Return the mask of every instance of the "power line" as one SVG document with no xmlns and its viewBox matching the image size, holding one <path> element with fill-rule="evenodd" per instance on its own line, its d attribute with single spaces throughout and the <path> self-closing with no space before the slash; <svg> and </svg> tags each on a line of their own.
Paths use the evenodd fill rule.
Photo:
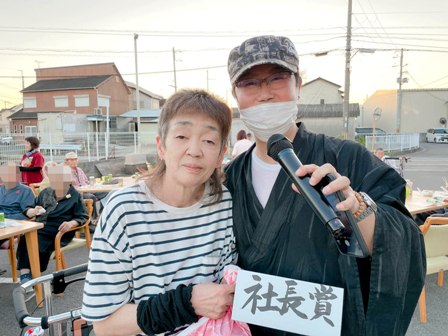
<svg viewBox="0 0 448 336">
<path fill-rule="evenodd" d="M 70 28 L 35 27 L 30 27 L 0 26 L 0 31 L 11 32 L 35 32 L 58 33 L 87 34 L 114 35 L 128 35 L 133 34 L 133 31 L 123 30 L 88 29 Z M 196 37 L 238 37 L 260 33 L 260 30 L 252 31 L 240 31 L 242 30 L 234 31 L 148 31 L 142 30 L 144 31 L 139 31 L 139 35 L 156 36 L 178 36 L 183 37 L 187 36 Z M 327 30 L 331 31 L 335 29 L 344 29 L 344 27 L 337 26 L 339 27 L 304 28 L 292 30 L 286 30 L 282 29 L 276 30 L 268 30 L 272 33 L 296 33 L 300 31 L 307 31 L 305 32 Z"/>
<path fill-rule="evenodd" d="M 226 65 L 217 65 L 215 66 L 211 66 L 195 68 L 177 69 L 176 68 L 176 72 L 184 72 L 204 70 L 210 69 L 223 68 L 228 66 Z M 78 77 L 95 77 L 93 76 L 74 76 L 39 76 L 40 79 L 66 79 Z M 171 69 L 166 70 L 147 72 L 139 72 L 139 75 L 151 75 L 158 74 L 171 73 L 174 71 Z M 100 76 L 135 76 L 135 73 L 123 73 L 117 74 L 105 74 Z M 21 76 L 13 75 L 12 76 L 0 75 L 0 78 L 7 78 L 9 79 L 22 78 Z M 30 78 L 32 79 L 36 77 L 32 76 L 24 76 L 24 78 Z"/>
<path fill-rule="evenodd" d="M 380 19 L 379 18 L 377 13 L 376 13 L 370 0 L 367 0 L 369 4 L 370 7 L 375 14 L 374 14 L 376 19 L 385 35 L 386 35 L 390 42 L 393 43 L 393 42 L 389 33 L 387 32 L 386 31 Z"/>
<path fill-rule="evenodd" d="M 412 11 L 406 12 L 401 11 L 399 12 L 376 12 L 374 11 L 370 13 L 368 12 L 363 12 L 363 14 L 371 14 L 390 15 L 413 15 L 418 14 L 416 15 L 431 14 L 438 14 L 443 15 L 446 13 L 448 13 L 447 11 L 426 11 L 410 12 Z M 353 14 L 360 14 L 355 12 L 354 12 Z"/>
<path fill-rule="evenodd" d="M 416 35 L 406 34 L 405 33 L 398 36 L 395 36 L 394 39 L 401 40 L 425 41 L 444 42 L 448 42 L 448 38 L 443 39 L 427 38 L 416 38 Z M 367 35 L 358 34 L 354 34 L 354 36 L 359 37 L 371 38 L 371 39 L 376 37 L 371 37 Z M 382 39 L 384 43 L 391 44 L 391 43 L 384 41 L 384 39 L 380 38 Z M 447 36 L 445 35 L 439 35 L 442 36 Z"/>
<path fill-rule="evenodd" d="M 410 49 L 410 47 L 426 48 L 428 49 L 418 49 L 420 50 L 415 49 L 412 51 L 419 51 L 438 52 L 448 52 L 448 47 L 432 46 L 427 46 L 412 44 L 401 44 L 399 43 L 396 45 Z M 372 41 L 370 40 L 368 41 L 360 39 L 354 39 L 355 41 L 360 42 L 368 42 L 374 44 L 391 44 L 393 43 L 381 42 Z"/>
<path fill-rule="evenodd" d="M 0 32 L 21 32 L 44 33 L 71 34 L 112 35 L 130 35 L 134 34 L 134 31 L 122 30 L 86 29 L 39 27 L 26 27 L 0 26 Z M 255 31 L 171 31 L 140 31 L 138 35 L 147 36 L 154 36 L 167 37 L 165 36 L 178 37 L 239 37 L 252 36 L 261 32 L 259 29 Z M 312 28 L 303 28 L 292 30 L 269 30 L 269 32 L 286 34 L 289 36 L 303 36 L 303 32 L 326 31 L 332 32 L 336 29 L 343 31 L 347 27 L 343 26 L 336 26 L 332 27 Z M 385 27 L 383 26 L 384 29 L 416 29 L 420 30 L 441 29 L 448 29 L 448 26 L 397 26 Z M 366 29 L 377 29 L 374 27 L 363 27 Z M 360 13 L 364 15 L 376 13 Z"/>
<path fill-rule="evenodd" d="M 221 68 L 227 67 L 227 65 L 214 65 L 212 66 L 200 67 L 180 69 L 176 69 L 176 72 L 203 71 L 202 70 Z M 434 49 L 424 49 L 408 48 L 404 50 L 407 52 L 424 52 L 443 53 L 447 53 L 448 49 L 446 50 Z M 341 48 L 339 49 L 334 49 L 322 51 L 318 51 L 300 54 L 299 57 L 308 56 L 314 56 L 319 53 L 324 54 L 335 52 L 341 52 L 345 50 Z M 139 72 L 139 75 L 151 75 L 169 73 L 173 72 L 172 68 L 167 70 L 154 71 L 146 72 Z M 398 51 L 398 48 L 371 48 L 377 52 L 381 52 Z M 0 78 L 17 79 L 23 78 L 18 75 L 0 75 Z M 121 76 L 135 76 L 135 73 L 121 73 Z M 56 76 L 59 78 L 73 78 L 73 76 Z M 54 78 L 54 76 L 39 76 L 43 79 L 48 78 Z M 30 79 L 34 79 L 36 76 L 24 76 L 24 78 Z M 104 74 L 111 76 L 119 76 L 116 74 Z M 376 42 L 368 41 L 374 43 L 379 43 L 381 42 Z M 359 48 L 353 47 L 354 50 Z"/>
<path fill-rule="evenodd" d="M 63 54 L 66 56 L 81 56 L 78 54 L 88 54 L 86 56 L 95 56 L 103 57 L 104 55 L 109 56 L 109 54 L 131 54 L 134 52 L 130 50 L 103 50 L 81 49 L 55 49 L 33 48 L 0 48 L 0 54 L 7 55 L 20 55 L 23 53 L 33 53 L 34 56 L 59 56 L 58 54 Z M 429 34 L 393 33 L 395 34 L 388 34 L 396 39 L 402 40 L 423 41 L 444 42 L 448 42 L 448 39 L 428 39 L 428 36 L 447 36 L 442 34 Z M 176 49 L 181 52 L 205 52 L 228 51 L 228 48 L 204 48 L 200 49 Z M 325 42 L 332 40 L 345 38 L 341 35 L 325 39 L 302 41 L 299 44 Z M 168 50 L 147 50 L 139 51 L 139 54 L 152 53 L 170 53 L 173 51 L 166 49 Z M 353 34 L 354 37 L 375 39 L 376 37 L 365 34 Z M 383 41 L 384 44 L 392 44 L 398 48 L 394 42 L 389 42 Z M 425 46 L 429 48 L 444 48 L 439 46 Z M 364 42 L 381 43 L 376 41 L 371 40 L 369 41 L 361 41 Z M 42 52 L 48 52 L 57 54 L 57 55 L 50 54 Z M 417 36 L 422 36 L 422 38 L 417 38 Z M 400 44 L 400 46 L 405 46 L 404 44 Z M 6 52 L 8 51 L 16 51 L 14 52 Z M 426 47 L 421 45 L 420 45 L 420 47 Z"/>
<path fill-rule="evenodd" d="M 373 28 L 375 35 L 382 40 L 385 41 L 383 37 L 378 33 L 376 28 L 375 28 L 367 15 L 368 14 L 364 14 L 365 17 L 371 28 Z M 360 6 L 363 13 L 365 12 L 365 11 L 360 1 L 358 1 L 359 6 Z M 361 25 L 361 24 L 358 19 L 356 15 L 353 15 L 353 16 L 357 22 Z M 367 27 L 362 27 L 363 30 L 368 34 L 366 29 L 365 28 Z M 376 37 L 371 37 L 374 38 Z"/>
<path fill-rule="evenodd" d="M 422 87 L 425 87 L 440 81 L 446 78 L 448 78 L 448 75 L 444 76 L 438 79 L 422 85 Z"/>
</svg>

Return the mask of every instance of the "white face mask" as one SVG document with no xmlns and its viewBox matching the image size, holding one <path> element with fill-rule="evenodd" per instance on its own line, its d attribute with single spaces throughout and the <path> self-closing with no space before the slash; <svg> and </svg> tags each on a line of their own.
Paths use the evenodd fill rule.
<svg viewBox="0 0 448 336">
<path fill-rule="evenodd" d="M 298 108 L 297 101 L 289 101 L 285 102 L 265 103 L 257 105 L 244 109 L 240 109 L 241 118 L 248 129 L 253 133 L 255 137 L 266 143 L 270 136 L 274 134 L 285 134 L 297 118 Z"/>
</svg>

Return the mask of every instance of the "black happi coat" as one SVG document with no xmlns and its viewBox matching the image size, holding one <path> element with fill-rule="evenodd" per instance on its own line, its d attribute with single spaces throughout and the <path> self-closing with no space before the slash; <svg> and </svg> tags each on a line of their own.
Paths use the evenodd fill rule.
<svg viewBox="0 0 448 336">
<path fill-rule="evenodd" d="M 251 174 L 251 150 L 235 158 L 227 168 L 227 186 L 233 196 L 233 219 L 239 257 L 238 262 L 243 269 L 344 288 L 344 306 L 341 335 L 405 335 L 423 286 L 426 272 L 426 263 L 423 236 L 404 205 L 405 197 L 405 181 L 392 169 L 374 157 L 363 147 L 351 141 L 346 141 L 308 132 L 302 124 L 298 124 L 299 130 L 293 142 L 294 149 L 303 164 L 332 164 L 341 175 L 349 177 L 353 190 L 366 192 L 378 205 L 375 228 L 373 254 L 370 258 L 358 259 L 342 255 L 338 251 L 334 239 L 301 195 L 292 190 L 291 182 L 282 169 L 275 183 L 265 209 L 260 204 L 253 188 Z M 251 325 L 253 335 L 294 335 L 289 333 Z"/>
</svg>

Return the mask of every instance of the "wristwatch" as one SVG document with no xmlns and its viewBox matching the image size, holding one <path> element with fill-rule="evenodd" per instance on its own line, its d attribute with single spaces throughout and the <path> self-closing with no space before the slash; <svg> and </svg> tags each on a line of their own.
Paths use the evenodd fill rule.
<svg viewBox="0 0 448 336">
<path fill-rule="evenodd" d="M 365 209 L 361 213 L 356 215 L 355 218 L 358 222 L 361 221 L 371 214 L 377 212 L 377 207 L 376 203 L 372 200 L 370 196 L 364 192 L 358 192 L 359 196 L 361 196 L 361 201 L 365 203 Z"/>
</svg>

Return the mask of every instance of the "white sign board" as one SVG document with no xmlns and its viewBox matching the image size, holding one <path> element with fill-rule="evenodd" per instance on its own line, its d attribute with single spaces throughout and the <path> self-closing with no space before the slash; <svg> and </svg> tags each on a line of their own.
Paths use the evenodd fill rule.
<svg viewBox="0 0 448 336">
<path fill-rule="evenodd" d="M 341 328 L 344 292 L 342 288 L 313 283 L 253 272 L 239 270 L 237 278 L 233 307 L 232 319 L 234 320 L 300 334 L 313 336 L 315 335 L 340 336 Z"/>
</svg>

